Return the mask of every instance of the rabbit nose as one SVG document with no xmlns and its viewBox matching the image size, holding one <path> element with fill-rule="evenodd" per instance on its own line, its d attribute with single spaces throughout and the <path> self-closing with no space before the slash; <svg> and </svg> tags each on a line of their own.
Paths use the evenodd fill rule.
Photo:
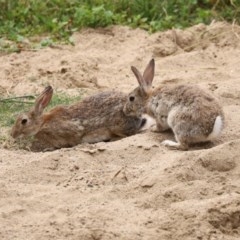
<svg viewBox="0 0 240 240">
<path fill-rule="evenodd" d="M 142 118 L 140 127 L 141 127 L 142 129 L 143 125 L 144 127 L 147 121 L 147 119 L 146 118 Z"/>
</svg>

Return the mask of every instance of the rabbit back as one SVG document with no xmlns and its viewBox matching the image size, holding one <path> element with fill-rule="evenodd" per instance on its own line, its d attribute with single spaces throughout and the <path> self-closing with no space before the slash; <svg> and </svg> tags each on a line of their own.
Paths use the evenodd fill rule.
<svg viewBox="0 0 240 240">
<path fill-rule="evenodd" d="M 140 130 L 144 122 L 144 119 L 140 117 L 136 117 L 126 116 L 123 111 L 123 107 L 127 96 L 121 92 L 107 91 L 90 96 L 77 103 L 67 106 L 57 106 L 48 112 L 43 114 L 35 119 L 30 119 L 34 114 L 32 112 L 28 113 L 29 117 L 30 121 L 34 127 L 33 135 L 35 136 L 36 142 L 33 149 L 37 149 L 38 141 L 41 146 L 52 148 L 71 147 L 84 142 L 93 143 L 101 141 L 107 141 L 135 134 Z M 14 128 L 20 128 L 18 126 Z"/>
<path fill-rule="evenodd" d="M 79 121 L 79 125 L 83 126 L 87 130 L 92 130 L 102 128 L 106 128 L 120 136 L 124 136 L 131 135 L 137 132 L 141 127 L 142 121 L 142 117 L 136 117 L 126 116 L 123 111 L 123 108 L 127 98 L 127 95 L 121 92 L 113 91 L 107 91 L 103 92 L 90 96 L 84 99 L 80 102 L 74 105 L 69 106 L 68 110 L 71 115 L 71 118 Z"/>
</svg>

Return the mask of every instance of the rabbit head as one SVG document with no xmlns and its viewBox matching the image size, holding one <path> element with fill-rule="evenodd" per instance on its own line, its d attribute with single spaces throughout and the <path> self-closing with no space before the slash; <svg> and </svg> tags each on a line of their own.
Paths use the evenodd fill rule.
<svg viewBox="0 0 240 240">
<path fill-rule="evenodd" d="M 25 136 L 30 136 L 34 135 L 38 132 L 41 127 L 42 123 L 42 115 L 43 111 L 47 105 L 48 105 L 51 100 L 53 94 L 53 90 L 51 86 L 47 86 L 44 90 L 38 97 L 35 102 L 35 103 L 34 107 L 29 111 L 30 112 L 24 113 L 18 116 L 13 127 L 12 126 L 11 135 L 14 138 Z"/>
<path fill-rule="evenodd" d="M 126 103 L 124 107 L 124 113 L 129 116 L 136 116 L 140 117 L 145 111 L 145 107 L 146 103 L 150 96 L 152 91 L 152 83 L 154 76 L 154 75 L 155 62 L 153 58 L 148 64 L 144 71 L 143 76 L 136 67 L 132 66 L 131 69 L 137 79 L 139 86 L 132 91 L 128 96 L 127 102 Z"/>
</svg>

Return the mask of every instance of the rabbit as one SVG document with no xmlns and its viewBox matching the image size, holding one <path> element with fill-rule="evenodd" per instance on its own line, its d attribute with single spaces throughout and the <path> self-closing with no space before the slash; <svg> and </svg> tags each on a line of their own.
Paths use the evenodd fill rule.
<svg viewBox="0 0 240 240">
<path fill-rule="evenodd" d="M 162 144 L 172 149 L 189 150 L 189 145 L 197 143 L 211 141 L 219 136 L 224 126 L 224 116 L 222 108 L 216 99 L 211 94 L 204 91 L 196 85 L 187 84 L 177 85 L 162 85 L 155 89 L 152 88 L 152 83 L 154 76 L 155 61 L 152 59 L 147 66 L 143 74 L 140 73 L 136 67 L 132 66 L 131 69 L 140 85 L 129 94 L 128 99 L 124 107 L 124 113 L 129 116 L 140 117 L 145 112 L 156 120 L 156 125 L 154 130 L 157 132 L 162 132 L 170 129 L 173 131 L 176 141 L 166 140 L 162 142 Z"/>
<path fill-rule="evenodd" d="M 11 130 L 11 137 L 16 138 L 21 137 L 34 136 L 34 141 L 32 146 L 34 150 L 51 150 L 66 147 L 71 147 L 81 143 L 96 143 L 102 141 L 110 141 L 119 138 L 132 135 L 137 133 L 147 125 L 147 119 L 143 117 L 126 116 L 123 111 L 124 104 L 127 99 L 127 94 L 115 91 L 108 91 L 99 93 L 86 98 L 82 101 L 68 106 L 57 106 L 44 114 L 43 111 L 49 103 L 53 94 L 53 89 L 51 86 L 47 86 L 41 94 L 37 98 L 34 106 L 29 112 L 21 114 L 18 116 Z"/>
</svg>

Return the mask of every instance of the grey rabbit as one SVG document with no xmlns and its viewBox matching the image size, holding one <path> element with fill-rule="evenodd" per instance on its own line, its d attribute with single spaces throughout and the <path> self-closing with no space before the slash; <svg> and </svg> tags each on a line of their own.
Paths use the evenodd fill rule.
<svg viewBox="0 0 240 240">
<path fill-rule="evenodd" d="M 152 83 L 154 76 L 155 63 L 153 58 L 147 66 L 143 74 L 143 76 L 136 67 L 132 66 L 131 68 L 139 84 L 128 96 L 128 100 L 124 107 L 125 115 L 139 117 L 145 112 L 156 120 L 156 129 L 154 130 L 161 132 L 170 129 L 173 131 L 176 141 L 166 140 L 162 142 L 162 144 L 171 148 L 187 150 L 191 144 L 196 143 L 210 141 L 218 137 L 220 134 L 224 126 L 224 118 L 223 109 L 215 98 L 210 94 L 202 90 L 196 85 L 187 84 L 177 85 L 168 85 L 164 84 L 154 89 L 152 87 Z"/>
</svg>

